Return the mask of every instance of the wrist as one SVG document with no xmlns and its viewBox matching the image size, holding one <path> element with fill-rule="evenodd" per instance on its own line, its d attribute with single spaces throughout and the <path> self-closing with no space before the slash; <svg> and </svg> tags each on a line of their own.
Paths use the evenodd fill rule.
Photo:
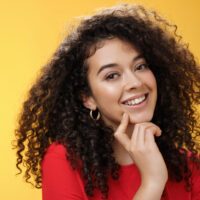
<svg viewBox="0 0 200 200">
<path fill-rule="evenodd" d="M 148 190 L 151 194 L 152 191 L 157 191 L 159 194 L 159 191 L 161 195 L 165 187 L 166 181 L 164 183 L 163 181 L 161 182 L 156 180 L 152 180 L 148 181 L 150 180 L 145 180 L 144 182 L 143 180 L 140 187 L 144 189 L 144 190 L 148 192 Z"/>
<path fill-rule="evenodd" d="M 141 184 L 145 186 L 146 187 L 164 187 L 168 179 L 168 174 L 166 169 L 165 173 L 155 174 L 154 172 L 154 175 L 152 175 L 141 173 Z"/>
<path fill-rule="evenodd" d="M 162 185 L 153 181 L 149 182 L 142 182 L 140 187 L 133 199 L 134 200 L 147 200 L 145 199 L 152 200 L 160 200 L 163 192 L 164 190 L 165 184 Z"/>
</svg>

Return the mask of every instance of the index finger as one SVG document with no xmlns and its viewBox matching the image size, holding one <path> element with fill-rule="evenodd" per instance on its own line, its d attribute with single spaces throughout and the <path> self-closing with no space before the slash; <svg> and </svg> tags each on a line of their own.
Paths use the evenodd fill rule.
<svg viewBox="0 0 200 200">
<path fill-rule="evenodd" d="M 114 136 L 122 145 L 122 147 L 123 145 L 125 149 L 128 149 L 128 145 L 130 142 L 130 140 L 127 134 L 126 135 L 126 130 L 129 122 L 129 118 L 128 114 L 124 113 L 120 124 L 115 133 L 114 132 Z"/>
</svg>

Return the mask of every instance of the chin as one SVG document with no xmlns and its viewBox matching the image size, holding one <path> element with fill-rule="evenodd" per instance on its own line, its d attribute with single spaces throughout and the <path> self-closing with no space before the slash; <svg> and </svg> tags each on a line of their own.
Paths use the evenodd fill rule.
<svg viewBox="0 0 200 200">
<path fill-rule="evenodd" d="M 136 118 L 134 115 L 134 117 L 130 117 L 130 123 L 135 124 L 147 122 L 150 122 L 152 120 L 153 116 L 154 115 L 151 115 L 147 116 L 149 115 L 145 116 L 141 117 L 141 116 Z"/>
</svg>

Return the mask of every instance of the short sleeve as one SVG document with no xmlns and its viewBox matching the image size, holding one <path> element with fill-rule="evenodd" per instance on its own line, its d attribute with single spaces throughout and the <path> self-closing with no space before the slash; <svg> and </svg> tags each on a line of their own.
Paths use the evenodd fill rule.
<svg viewBox="0 0 200 200">
<path fill-rule="evenodd" d="M 42 192 L 43 200 L 83 200 L 87 199 L 83 191 L 83 185 L 80 184 L 80 181 L 78 177 L 78 173 L 77 170 L 73 170 L 71 166 L 69 160 L 68 162 L 65 155 L 66 149 L 61 144 L 57 144 L 53 143 L 47 150 L 42 162 Z"/>
</svg>

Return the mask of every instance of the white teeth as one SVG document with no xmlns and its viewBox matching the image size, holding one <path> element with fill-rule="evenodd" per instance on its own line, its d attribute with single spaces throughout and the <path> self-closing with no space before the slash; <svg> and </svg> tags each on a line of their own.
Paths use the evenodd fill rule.
<svg viewBox="0 0 200 200">
<path fill-rule="evenodd" d="M 141 97 L 136 99 L 125 102 L 126 105 L 130 105 L 129 106 L 138 104 L 145 100 L 145 95 Z"/>
</svg>

